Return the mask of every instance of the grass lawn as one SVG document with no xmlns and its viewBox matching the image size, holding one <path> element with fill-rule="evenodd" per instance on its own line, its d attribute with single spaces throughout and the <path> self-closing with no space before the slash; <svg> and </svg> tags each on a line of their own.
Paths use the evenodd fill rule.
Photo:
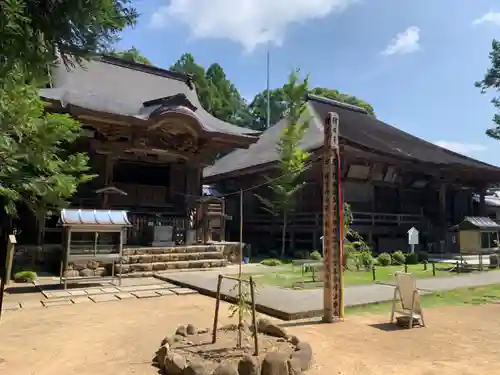
<svg viewBox="0 0 500 375">
<path fill-rule="evenodd" d="M 444 292 L 440 292 L 424 295 L 421 296 L 421 303 L 424 309 L 427 308 L 445 306 L 470 305 L 478 305 L 491 303 L 500 301 L 500 285 L 496 284 L 478 287 L 462 288 Z M 391 311 L 392 302 L 385 302 L 381 303 L 350 307 L 346 307 L 345 311 L 347 315 L 353 315 L 367 313 L 385 313 Z"/>
<path fill-rule="evenodd" d="M 322 287 L 316 276 L 316 282 L 314 281 L 312 272 L 302 274 L 302 270 L 300 266 L 293 267 L 290 263 L 276 267 L 267 266 L 265 271 L 258 273 L 247 274 L 243 276 L 253 276 L 257 283 L 285 288 L 301 288 L 308 289 Z M 346 286 L 353 285 L 364 285 L 373 283 L 373 275 L 372 271 L 358 271 L 346 270 L 344 273 L 344 282 Z M 404 271 L 404 266 L 387 266 L 385 267 L 379 266 L 375 268 L 376 282 L 392 282 L 395 271 Z M 407 270 L 419 278 L 433 277 L 432 266 L 429 264 L 426 271 L 421 263 L 417 265 L 409 265 Z M 436 276 L 446 276 L 455 275 L 455 273 L 439 270 L 439 265 L 437 265 Z"/>
</svg>

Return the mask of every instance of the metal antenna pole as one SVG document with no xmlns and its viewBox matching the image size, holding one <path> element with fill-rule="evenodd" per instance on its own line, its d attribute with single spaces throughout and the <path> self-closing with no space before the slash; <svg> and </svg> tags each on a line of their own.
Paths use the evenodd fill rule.
<svg viewBox="0 0 500 375">
<path fill-rule="evenodd" d="M 269 42 L 267 48 L 266 64 L 267 62 L 266 70 L 267 82 L 266 86 L 267 94 L 267 104 L 266 123 L 266 129 L 269 129 L 271 125 L 270 122 L 270 115 L 271 111 L 270 104 L 270 51 Z"/>
</svg>

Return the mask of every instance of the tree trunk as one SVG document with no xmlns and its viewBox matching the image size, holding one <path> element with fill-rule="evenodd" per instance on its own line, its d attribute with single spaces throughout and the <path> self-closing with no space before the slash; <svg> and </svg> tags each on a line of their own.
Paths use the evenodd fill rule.
<svg viewBox="0 0 500 375">
<path fill-rule="evenodd" d="M 284 258 L 286 249 L 286 241 L 287 223 L 287 213 L 288 212 L 284 211 L 283 216 L 282 239 L 281 258 Z"/>
</svg>

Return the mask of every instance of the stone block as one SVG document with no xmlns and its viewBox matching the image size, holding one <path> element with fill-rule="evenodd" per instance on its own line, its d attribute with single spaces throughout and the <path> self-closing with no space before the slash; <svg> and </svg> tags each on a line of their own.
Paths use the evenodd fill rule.
<svg viewBox="0 0 500 375">
<path fill-rule="evenodd" d="M 22 301 L 21 300 L 20 305 L 22 309 L 26 309 L 39 308 L 44 306 L 40 300 L 32 300 L 30 301 Z"/>
<path fill-rule="evenodd" d="M 177 288 L 172 290 L 179 295 L 193 294 L 197 294 L 198 292 L 194 290 L 186 288 Z"/>
<path fill-rule="evenodd" d="M 73 303 L 69 298 L 67 299 L 57 299 L 42 301 L 43 305 L 46 307 L 53 307 L 67 305 L 72 305 Z"/>
<path fill-rule="evenodd" d="M 71 295 L 69 296 L 83 296 L 87 295 L 87 294 L 85 290 L 71 290 L 67 292 Z"/>
<path fill-rule="evenodd" d="M 75 304 L 89 303 L 92 302 L 88 296 L 79 296 L 77 297 L 71 298 L 71 301 Z"/>
<path fill-rule="evenodd" d="M 119 291 L 117 287 L 105 287 L 100 290 L 104 293 L 115 293 L 119 292 Z"/>
<path fill-rule="evenodd" d="M 168 289 L 162 289 L 154 291 L 161 296 L 177 295 L 174 292 Z"/>
<path fill-rule="evenodd" d="M 111 294 L 102 294 L 98 295 L 93 295 L 88 297 L 94 302 L 97 303 L 114 301 L 118 301 L 118 299 L 115 295 Z"/>
<path fill-rule="evenodd" d="M 133 292 L 131 293 L 138 298 L 143 299 L 141 298 L 146 298 L 159 297 L 159 293 L 158 295 L 155 291 L 149 290 L 145 291 L 141 291 Z"/>
<path fill-rule="evenodd" d="M 130 293 L 126 292 L 122 292 L 115 295 L 118 299 L 122 300 L 129 299 L 135 299 L 136 297 Z"/>
</svg>

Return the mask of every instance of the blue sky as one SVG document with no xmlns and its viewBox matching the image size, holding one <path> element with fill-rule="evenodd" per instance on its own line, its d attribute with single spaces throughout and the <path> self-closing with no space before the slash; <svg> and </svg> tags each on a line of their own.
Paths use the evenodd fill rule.
<svg viewBox="0 0 500 375">
<path fill-rule="evenodd" d="M 191 52 L 198 63 L 206 66 L 217 61 L 246 98 L 266 88 L 266 47 L 271 47 L 271 87 L 282 86 L 292 68 L 300 68 L 303 73 L 309 73 L 312 86 L 328 87 L 363 99 L 372 105 L 380 119 L 420 137 L 493 164 L 500 165 L 500 142 L 488 138 L 483 131 L 492 125 L 494 110 L 487 95 L 481 95 L 474 82 L 482 77 L 489 64 L 488 55 L 493 37 L 500 38 L 500 3 L 496 0 L 425 0 L 413 1 L 391 0 L 138 0 L 135 5 L 141 15 L 136 27 L 125 32 L 118 48 L 136 47 L 156 65 L 167 68 L 184 52 Z"/>
</svg>

